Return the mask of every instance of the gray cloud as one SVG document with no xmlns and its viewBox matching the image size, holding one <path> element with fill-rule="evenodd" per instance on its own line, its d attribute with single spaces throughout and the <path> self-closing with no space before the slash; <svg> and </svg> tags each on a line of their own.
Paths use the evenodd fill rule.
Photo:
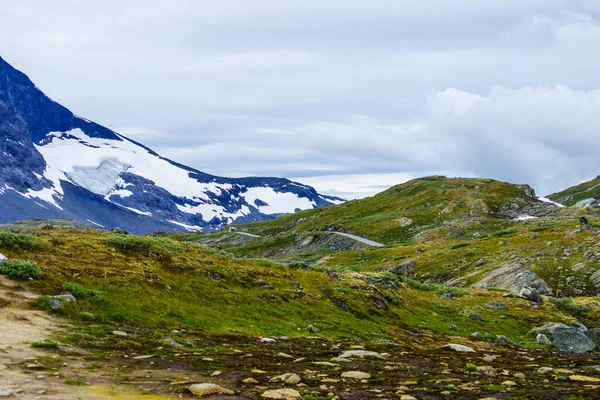
<svg viewBox="0 0 600 400">
<path fill-rule="evenodd" d="M 28 74 L 50 96 L 84 116 L 129 135 L 169 157 L 214 174 L 287 176 L 301 179 L 325 191 L 361 197 L 408 178 L 432 173 L 489 177 L 531 184 L 544 194 L 598 174 L 593 157 L 600 151 L 598 129 L 600 74 L 600 5 L 597 1 L 549 0 L 377 0 L 233 1 L 174 0 L 167 2 L 129 0 L 94 2 L 67 0 L 4 0 L 0 5 L 0 47 L 4 58 Z"/>
</svg>

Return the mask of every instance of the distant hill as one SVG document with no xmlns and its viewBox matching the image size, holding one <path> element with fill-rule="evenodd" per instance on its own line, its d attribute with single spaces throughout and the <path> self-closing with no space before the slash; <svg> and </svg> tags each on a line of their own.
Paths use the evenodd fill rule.
<svg viewBox="0 0 600 400">
<path fill-rule="evenodd" d="M 549 195 L 548 198 L 571 207 L 575 205 L 586 207 L 594 206 L 596 207 L 600 206 L 599 198 L 600 200 L 600 175 L 594 179 L 580 184 L 559 192 Z"/>
</svg>

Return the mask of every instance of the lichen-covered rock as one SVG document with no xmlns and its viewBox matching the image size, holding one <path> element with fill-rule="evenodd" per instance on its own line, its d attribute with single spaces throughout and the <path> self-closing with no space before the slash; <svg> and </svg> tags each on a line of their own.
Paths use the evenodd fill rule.
<svg viewBox="0 0 600 400">
<path fill-rule="evenodd" d="M 590 329 L 585 332 L 585 335 L 596 345 L 595 349 L 596 351 L 600 351 L 600 328 L 593 328 L 595 329 Z"/>
<path fill-rule="evenodd" d="M 521 263 L 508 263 L 500 267 L 485 274 L 481 280 L 472 286 L 473 288 L 502 287 L 515 293 L 519 293 L 523 287 L 530 287 L 536 289 L 542 294 L 548 295 L 552 294 L 552 290 L 546 282 L 538 277 L 532 270 L 525 268 Z"/>
<path fill-rule="evenodd" d="M 260 396 L 267 399 L 283 400 L 296 399 L 300 399 L 302 398 L 301 394 L 297 391 L 292 389 L 280 389 L 276 390 L 267 390 Z"/>
<path fill-rule="evenodd" d="M 570 327 L 562 323 L 554 322 L 546 322 L 540 327 L 536 327 L 530 330 L 529 336 L 535 337 L 539 334 L 545 335 L 549 338 L 553 336 L 554 332 L 557 328 L 566 328 Z"/>
<path fill-rule="evenodd" d="M 372 376 L 368 373 L 363 372 L 359 371 L 348 371 L 341 374 L 341 378 L 354 379 L 361 380 L 366 379 L 370 379 Z"/>
<path fill-rule="evenodd" d="M 193 384 L 188 388 L 190 392 L 197 396 L 222 395 L 232 395 L 236 393 L 233 390 L 227 389 L 215 384 L 207 383 L 200 384 Z"/>
<path fill-rule="evenodd" d="M 552 337 L 553 339 L 553 346 L 561 350 L 577 353 L 583 353 L 594 350 L 596 344 L 586 336 L 584 332 L 577 328 L 569 327 L 565 328 L 560 327 L 555 329 Z"/>
<path fill-rule="evenodd" d="M 371 351 L 361 350 L 352 350 L 350 351 L 346 351 L 339 356 L 341 358 L 370 358 L 385 359 L 379 353 Z"/>
<path fill-rule="evenodd" d="M 459 352 L 476 352 L 474 349 L 467 346 L 462 345 L 458 344 L 450 344 L 443 346 L 442 349 L 451 350 L 453 350 Z"/>
<path fill-rule="evenodd" d="M 536 338 L 536 342 L 539 344 L 546 345 L 551 345 L 552 343 L 550 339 L 544 334 L 540 333 L 541 334 L 537 334 Z"/>
</svg>

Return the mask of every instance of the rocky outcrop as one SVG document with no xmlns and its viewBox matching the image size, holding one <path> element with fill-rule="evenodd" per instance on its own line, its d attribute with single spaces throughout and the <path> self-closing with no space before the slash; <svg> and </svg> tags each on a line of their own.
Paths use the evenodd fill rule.
<svg viewBox="0 0 600 400">
<path fill-rule="evenodd" d="M 500 267 L 485 274 L 481 280 L 472 286 L 474 288 L 499 287 L 504 288 L 515 293 L 519 293 L 525 287 L 536 289 L 540 293 L 546 295 L 551 295 L 552 291 L 548 284 L 530 269 L 526 268 L 521 263 L 508 263 Z"/>
</svg>

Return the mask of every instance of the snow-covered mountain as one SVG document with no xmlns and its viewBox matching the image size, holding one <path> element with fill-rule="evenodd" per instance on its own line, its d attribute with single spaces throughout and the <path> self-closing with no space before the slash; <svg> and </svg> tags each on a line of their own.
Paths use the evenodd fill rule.
<svg viewBox="0 0 600 400">
<path fill-rule="evenodd" d="M 27 77 L 0 58 L 0 222 L 34 218 L 69 218 L 109 228 L 117 226 L 138 233 L 160 230 L 211 230 L 233 222 L 248 222 L 262 220 L 293 212 L 343 202 L 339 199 L 319 194 L 311 187 L 280 178 L 263 178 L 255 177 L 235 179 L 212 176 L 164 158 L 140 144 L 95 123 L 75 115 L 43 94 Z"/>
</svg>

